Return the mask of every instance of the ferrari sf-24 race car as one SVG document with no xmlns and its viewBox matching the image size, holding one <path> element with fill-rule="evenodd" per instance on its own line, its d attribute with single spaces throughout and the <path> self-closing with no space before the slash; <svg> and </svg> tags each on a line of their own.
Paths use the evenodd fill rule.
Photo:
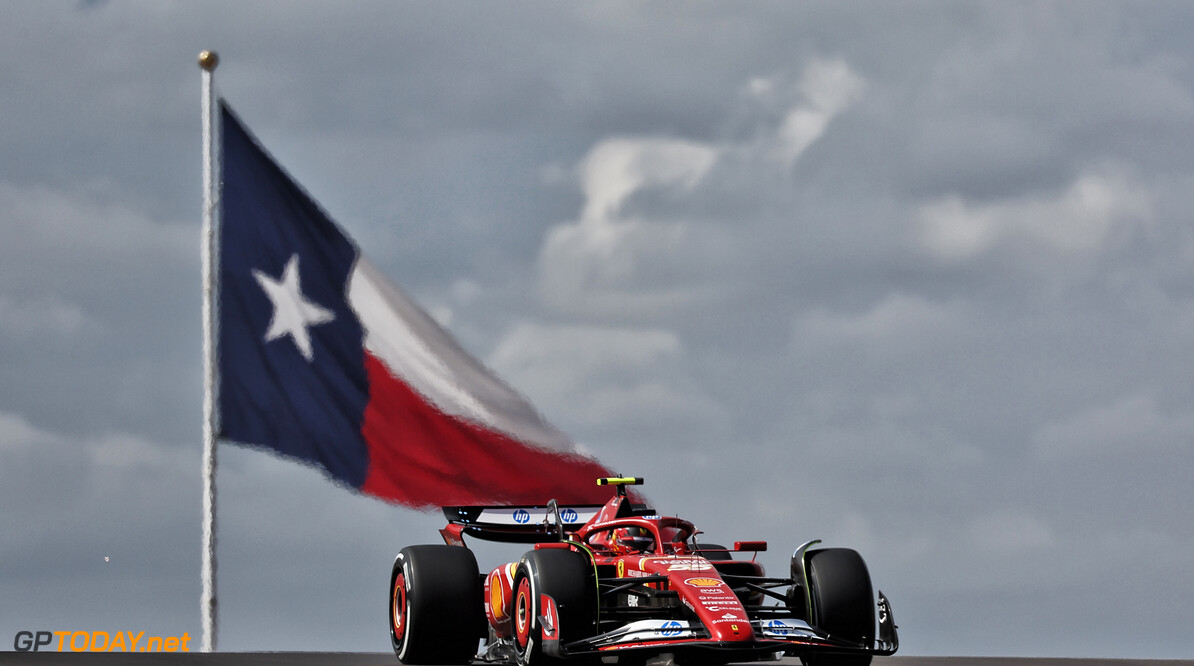
<svg viewBox="0 0 1194 666">
<path fill-rule="evenodd" d="M 537 666 L 565 660 L 637 666 L 673 663 L 706 665 L 797 656 L 808 666 L 866 666 L 874 655 L 892 655 L 899 644 L 890 604 L 881 591 L 875 600 L 867 567 L 857 551 L 843 548 L 812 549 L 819 541 L 806 542 L 795 550 L 787 577 L 767 577 L 755 557 L 768 546 L 765 541 L 739 541 L 731 548 L 698 541 L 699 531 L 686 519 L 660 516 L 627 494 L 625 486 L 641 484 L 641 478 L 604 478 L 597 482 L 617 489 L 605 506 L 558 506 L 555 501 L 537 507 L 444 507 L 449 523 L 441 532 L 447 545 L 415 545 L 401 549 L 394 562 L 389 587 L 389 625 L 394 652 L 403 664 L 465 664 L 472 661 Z M 502 542 L 535 544 L 517 563 L 504 564 L 483 575 L 463 536 Z M 736 555 L 754 552 L 749 560 Z"/>
</svg>

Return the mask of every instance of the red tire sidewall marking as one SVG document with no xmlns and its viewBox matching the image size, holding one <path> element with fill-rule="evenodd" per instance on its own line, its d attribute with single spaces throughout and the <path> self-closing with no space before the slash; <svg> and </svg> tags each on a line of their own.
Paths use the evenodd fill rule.
<svg viewBox="0 0 1194 666">
<path fill-rule="evenodd" d="M 405 622 L 405 616 L 406 612 L 405 605 L 406 597 L 404 575 L 400 572 L 395 578 L 392 600 L 393 629 L 395 637 L 399 640 L 403 640 L 403 633 Z"/>
</svg>

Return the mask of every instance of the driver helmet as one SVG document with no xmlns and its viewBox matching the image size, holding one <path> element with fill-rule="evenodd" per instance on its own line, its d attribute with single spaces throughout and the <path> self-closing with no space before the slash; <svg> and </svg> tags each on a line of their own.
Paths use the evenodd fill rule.
<svg viewBox="0 0 1194 666">
<path fill-rule="evenodd" d="M 650 532 L 646 528 L 635 526 L 620 528 L 614 531 L 614 541 L 620 546 L 632 552 L 645 552 L 654 546 L 654 538 Z"/>
</svg>

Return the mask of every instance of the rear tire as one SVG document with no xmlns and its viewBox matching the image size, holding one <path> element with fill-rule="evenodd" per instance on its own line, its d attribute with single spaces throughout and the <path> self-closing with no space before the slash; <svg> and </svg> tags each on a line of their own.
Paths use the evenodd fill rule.
<svg viewBox="0 0 1194 666">
<path fill-rule="evenodd" d="M 561 661 L 558 657 L 545 650 L 541 617 L 544 611 L 542 597 L 547 594 L 555 602 L 558 619 L 558 644 L 563 645 L 595 634 L 597 614 L 597 587 L 592 563 L 582 554 L 568 550 L 546 549 L 528 552 L 523 558 L 516 571 L 513 582 L 512 628 L 517 659 L 519 666 L 541 666 Z"/>
<path fill-rule="evenodd" d="M 390 577 L 389 614 L 392 646 L 399 661 L 405 664 L 467 664 L 476 653 L 484 622 L 482 585 L 474 553 L 465 548 L 443 545 L 406 546 L 397 556 Z"/>
<path fill-rule="evenodd" d="M 807 556 L 807 573 L 812 605 L 810 624 L 834 637 L 869 647 L 873 647 L 875 631 L 875 604 L 869 572 L 861 556 L 852 549 L 837 548 L 810 551 Z M 872 660 L 870 655 L 809 654 L 800 658 L 806 666 L 868 666 Z"/>
</svg>

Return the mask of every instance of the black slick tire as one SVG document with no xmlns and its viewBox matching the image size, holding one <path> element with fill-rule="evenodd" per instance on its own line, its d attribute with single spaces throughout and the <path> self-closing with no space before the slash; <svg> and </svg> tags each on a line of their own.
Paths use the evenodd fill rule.
<svg viewBox="0 0 1194 666">
<path fill-rule="evenodd" d="M 512 627 L 517 659 L 519 666 L 542 666 L 560 661 L 560 655 L 543 641 L 543 595 L 549 596 L 556 604 L 558 646 L 595 634 L 597 623 L 597 587 L 593 565 L 584 554 L 558 548 L 530 551 L 523 557 L 516 570 L 513 582 L 513 610 Z"/>
<path fill-rule="evenodd" d="M 835 638 L 872 648 L 875 634 L 875 604 L 869 572 L 861 556 L 853 549 L 835 548 L 811 551 L 807 555 L 807 571 L 811 604 L 811 624 Z M 835 654 L 825 653 L 802 656 L 804 666 L 869 666 L 871 655 Z"/>
<path fill-rule="evenodd" d="M 402 664 L 466 664 L 475 655 L 483 627 L 483 599 L 482 584 L 474 554 L 466 548 L 446 545 L 417 545 L 403 548 L 395 559 L 389 584 L 389 624 L 393 650 Z"/>
</svg>

